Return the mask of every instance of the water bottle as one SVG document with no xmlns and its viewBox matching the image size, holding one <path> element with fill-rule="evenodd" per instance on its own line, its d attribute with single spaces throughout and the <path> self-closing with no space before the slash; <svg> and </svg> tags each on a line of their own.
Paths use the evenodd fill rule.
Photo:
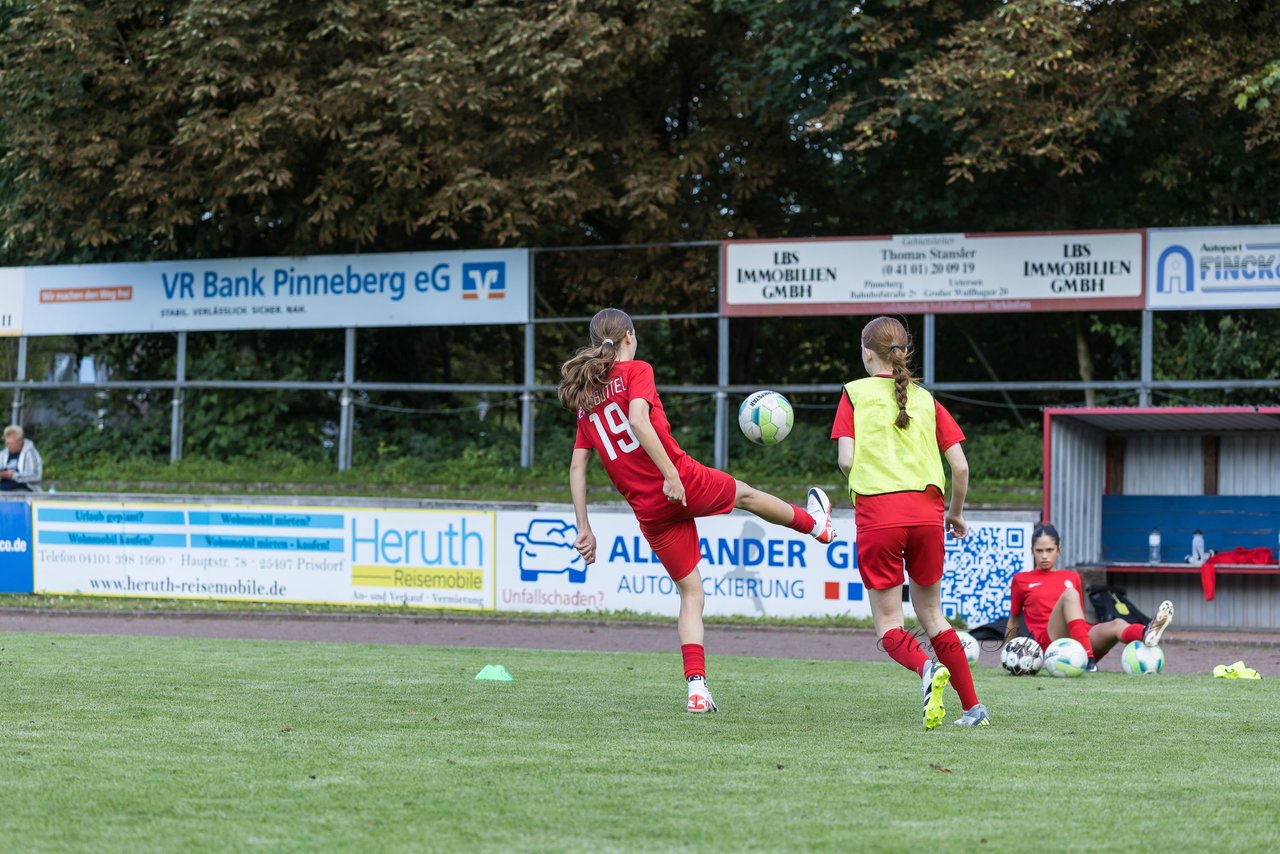
<svg viewBox="0 0 1280 854">
<path fill-rule="evenodd" d="M 1151 564 L 1157 564 L 1161 562 L 1161 537 L 1158 530 L 1153 529 L 1149 535 L 1148 540 L 1148 562 Z"/>
<path fill-rule="evenodd" d="M 1191 553 L 1188 558 L 1188 562 L 1198 565 L 1203 564 L 1207 556 L 1205 550 L 1205 542 L 1203 534 L 1200 530 L 1194 530 L 1192 539 Z"/>
</svg>

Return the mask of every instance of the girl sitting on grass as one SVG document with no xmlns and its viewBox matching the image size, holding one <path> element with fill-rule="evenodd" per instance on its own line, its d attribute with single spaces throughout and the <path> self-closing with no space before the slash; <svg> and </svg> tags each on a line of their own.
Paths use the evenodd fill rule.
<svg viewBox="0 0 1280 854">
<path fill-rule="evenodd" d="M 1154 618 L 1147 624 L 1131 623 L 1119 618 L 1107 622 L 1089 625 L 1084 618 L 1083 584 L 1078 572 L 1056 568 L 1060 552 L 1060 534 L 1050 522 L 1042 521 L 1033 529 L 1032 548 L 1035 569 L 1014 574 L 1011 581 L 1011 611 L 1006 630 L 1005 643 L 1023 634 L 1023 625 L 1044 650 L 1054 640 L 1070 637 L 1082 645 L 1088 655 L 1086 673 L 1098 672 L 1097 662 L 1117 644 L 1141 640 L 1148 646 L 1157 647 L 1173 616 L 1173 604 L 1167 600 L 1162 602 Z"/>
</svg>

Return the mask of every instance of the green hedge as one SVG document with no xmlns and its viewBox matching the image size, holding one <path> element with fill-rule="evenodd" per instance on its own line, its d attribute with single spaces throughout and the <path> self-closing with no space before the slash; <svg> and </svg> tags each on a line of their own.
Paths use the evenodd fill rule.
<svg viewBox="0 0 1280 854">
<path fill-rule="evenodd" d="M 506 486 L 539 483 L 558 488 L 565 483 L 573 436 L 568 419 L 545 413 L 537 421 L 535 465 L 527 470 L 519 466 L 521 437 L 518 424 L 482 424 L 473 416 L 436 416 L 423 423 L 406 423 L 377 435 L 361 434 L 356 442 L 353 471 L 337 473 L 335 449 L 314 443 L 306 454 L 271 448 L 264 437 L 247 440 L 240 451 L 209 450 L 189 443 L 181 464 L 169 465 L 167 435 L 156 425 L 135 432 L 107 424 L 100 429 L 61 427 L 31 432 L 45 459 L 45 483 L 216 483 L 417 484 Z M 758 447 L 746 441 L 735 428 L 730 429 L 728 471 L 740 479 L 754 484 L 841 484 L 844 478 L 837 469 L 835 444 L 829 439 L 829 426 L 802 414 L 792 435 L 777 447 Z M 1000 424 L 970 427 L 965 447 L 976 487 L 995 482 L 1038 488 L 1042 475 L 1042 442 L 1038 432 Z M 712 463 L 713 421 L 709 418 L 686 419 L 672 427 L 678 441 L 698 459 Z M 606 484 L 601 466 L 591 466 L 593 484 Z"/>
</svg>

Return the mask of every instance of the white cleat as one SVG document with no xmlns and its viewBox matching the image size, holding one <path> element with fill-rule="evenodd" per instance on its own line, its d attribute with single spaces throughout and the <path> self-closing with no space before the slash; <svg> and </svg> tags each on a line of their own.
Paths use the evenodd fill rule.
<svg viewBox="0 0 1280 854">
<path fill-rule="evenodd" d="M 814 487 L 809 489 L 806 509 L 820 527 L 818 533 L 812 535 L 821 543 L 828 544 L 837 539 L 837 535 L 834 529 L 831 517 L 831 502 L 825 491 L 818 487 Z"/>
<path fill-rule="evenodd" d="M 959 726 L 991 726 L 989 715 L 984 705 L 980 704 L 976 705 L 967 710 L 965 710 L 960 718 L 953 723 Z"/>
<path fill-rule="evenodd" d="M 1165 630 L 1171 622 L 1174 611 L 1171 601 L 1165 600 L 1160 605 L 1156 615 L 1147 626 L 1144 635 L 1144 644 L 1149 647 L 1157 647 Z"/>
<path fill-rule="evenodd" d="M 687 711 L 692 714 L 702 714 L 719 711 L 706 685 L 705 680 L 695 679 L 688 683 L 688 700 Z"/>
</svg>

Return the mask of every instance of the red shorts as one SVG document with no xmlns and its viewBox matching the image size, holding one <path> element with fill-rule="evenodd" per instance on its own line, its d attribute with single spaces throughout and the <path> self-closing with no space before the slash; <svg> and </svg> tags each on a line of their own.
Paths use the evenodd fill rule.
<svg viewBox="0 0 1280 854">
<path fill-rule="evenodd" d="M 865 587 L 877 590 L 889 589 L 904 584 L 904 565 L 911 580 L 922 586 L 930 586 L 940 582 L 943 572 L 945 553 L 945 534 L 942 526 L 928 525 L 877 529 L 857 532 L 856 546 L 860 573 Z"/>
<path fill-rule="evenodd" d="M 1037 630 L 1027 626 L 1027 632 L 1041 645 L 1042 649 L 1047 649 L 1049 644 L 1056 639 L 1049 636 L 1047 624 Z M 1097 624 L 1090 624 L 1086 622 L 1087 628 L 1091 629 Z M 1071 638 L 1072 636 L 1069 631 L 1064 637 Z"/>
<path fill-rule="evenodd" d="M 689 460 L 693 465 L 686 465 L 681 472 L 681 480 L 686 492 L 686 504 L 673 503 L 660 519 L 639 522 L 641 532 L 673 580 L 680 581 L 691 573 L 702 559 L 695 518 L 729 513 L 733 508 L 736 495 L 736 480 L 731 475 Z"/>
</svg>

